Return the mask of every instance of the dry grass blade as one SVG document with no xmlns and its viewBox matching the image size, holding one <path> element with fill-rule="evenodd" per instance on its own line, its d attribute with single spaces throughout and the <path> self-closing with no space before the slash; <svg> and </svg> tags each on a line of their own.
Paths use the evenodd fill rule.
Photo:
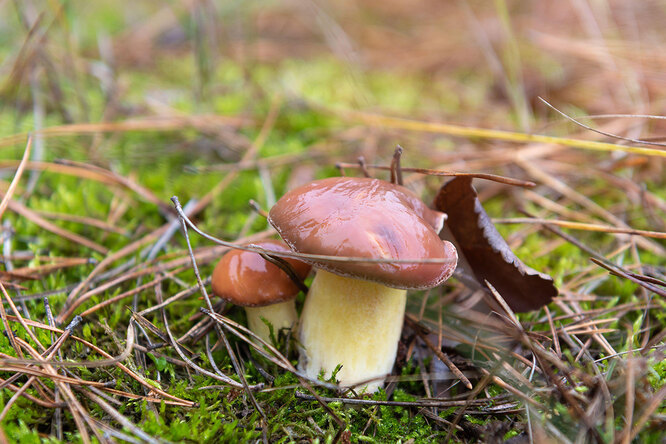
<svg viewBox="0 0 666 444">
<path fill-rule="evenodd" d="M 223 330 L 216 324 L 216 331 L 224 343 L 233 366 L 241 382 L 242 387 L 248 396 L 257 412 L 258 412 L 266 423 L 267 420 L 266 414 L 257 401 L 243 373 L 243 371 L 229 342 Z M 181 226 L 186 242 L 191 261 L 191 265 L 194 271 L 199 289 L 207 305 L 209 310 L 213 311 L 213 307 L 202 280 L 200 276 L 198 268 L 189 239 L 188 229 L 185 220 L 186 216 L 183 211 L 177 198 L 172 198 L 181 222 Z M 166 312 L 162 308 L 162 318 L 173 346 L 178 347 L 168 327 L 168 321 L 166 316 Z M 181 357 L 187 361 L 182 352 Z"/>
<path fill-rule="evenodd" d="M 60 376 L 50 364 L 53 360 L 45 359 L 25 341 L 19 338 L 14 336 L 11 330 L 7 329 L 6 332 L 12 341 L 18 356 L 24 356 L 17 345 L 19 345 L 32 356 L 35 360 L 15 359 L 8 359 L 0 360 L 1 366 L 7 361 L 10 366 L 18 360 L 20 365 L 31 364 L 43 365 L 43 372 L 39 372 L 38 376 L 46 376 L 53 380 L 56 386 L 63 395 L 71 412 L 84 444 L 90 442 L 90 438 L 84 422 L 89 418 L 85 411 L 73 394 L 69 385 L 61 380 Z M 46 349 L 35 336 L 12 302 L 1 283 L 0 285 L 3 295 L 16 315 L 16 318 L 31 338 L 39 347 L 44 352 Z M 7 328 L 8 320 L 4 308 L 4 304 L 0 304 L 0 313 Z M 32 369 L 20 367 L 16 370 L 24 373 L 32 371 Z M 35 380 L 31 378 L 29 381 L 31 383 Z M 63 337 L 67 336 L 63 332 Z M 52 354 L 46 356 L 52 356 Z"/>
<path fill-rule="evenodd" d="M 126 298 L 142 292 L 157 285 L 164 280 L 169 278 L 186 269 L 182 267 L 165 274 L 145 284 L 144 284 L 105 300 L 91 307 L 80 313 L 81 317 L 86 317 L 95 312 L 103 308 L 120 301 Z M 87 294 L 77 299 L 67 310 L 62 313 L 63 319 L 66 319 L 73 314 L 74 310 L 89 299 L 94 294 Z"/>
<path fill-rule="evenodd" d="M 631 441 L 636 437 L 639 432 L 654 412 L 656 410 L 661 406 L 663 406 L 664 399 L 666 399 L 666 385 L 664 385 L 652 396 L 641 414 L 635 423 L 632 428 L 628 439 Z"/>
<path fill-rule="evenodd" d="M 159 444 L 161 441 L 151 436 L 139 428 L 135 425 L 99 396 L 87 390 L 82 390 L 82 393 L 98 405 L 108 414 L 125 428 L 129 430 L 134 434 L 144 440 L 145 442 Z"/>
<path fill-rule="evenodd" d="M 13 365 L 3 364 L 3 362 L 13 362 L 11 359 L 0 359 L 0 371 L 10 372 L 28 375 L 41 378 L 47 378 L 53 381 L 61 382 L 71 384 L 87 385 L 95 387 L 104 387 L 107 383 L 92 381 L 85 381 L 73 378 L 48 371 L 43 371 L 35 368 L 24 366 L 27 365 L 34 365 L 34 362 L 44 366 L 49 366 L 54 363 L 51 361 L 43 360 L 41 361 L 23 360 L 22 365 Z M 28 388 L 32 380 L 29 380 L 22 388 Z M 26 345 L 23 341 L 21 345 Z"/>
<path fill-rule="evenodd" d="M 143 316 L 150 313 L 161 309 L 174 302 L 188 297 L 198 292 L 199 290 L 198 285 L 196 285 L 184 290 L 156 305 L 147 308 L 137 313 L 138 315 Z M 206 285 L 210 283 L 210 277 L 205 282 Z"/>
<path fill-rule="evenodd" d="M 86 425 L 83 421 L 89 422 L 90 417 L 87 414 L 84 408 L 74 395 L 69 384 L 60 380 L 60 375 L 45 361 L 39 359 L 39 354 L 28 344 L 24 341 L 21 341 L 24 348 L 35 358 L 38 358 L 33 362 L 44 362 L 45 375 L 52 379 L 59 388 L 65 399 L 76 423 L 83 442 L 90 442 L 90 438 L 87 431 Z M 71 382 L 74 384 L 79 384 L 81 380 L 75 379 Z M 95 432 L 95 427 L 91 428 Z"/>
<path fill-rule="evenodd" d="M 531 176 L 536 178 L 544 184 L 567 197 L 572 201 L 579 204 L 594 214 L 619 227 L 630 228 L 623 220 L 590 199 L 575 190 L 571 187 L 542 169 L 530 162 L 523 159 L 519 158 L 515 160 L 519 166 L 527 171 Z M 666 255 L 666 249 L 653 241 L 637 236 L 636 241 L 638 245 L 647 250 L 659 255 Z"/>
<path fill-rule="evenodd" d="M 156 336 L 163 342 L 168 342 L 168 336 L 152 323 L 141 314 L 139 313 L 132 312 L 133 317 L 139 325 L 149 331 Z M 155 287 L 155 291 L 161 293 L 160 287 L 159 285 Z M 185 348 L 190 355 L 194 354 L 191 350 L 187 350 L 182 344 L 181 347 Z M 157 298 L 161 300 L 162 298 L 161 294 Z"/>
<path fill-rule="evenodd" d="M 43 218 L 36 212 L 32 210 L 25 205 L 17 201 L 10 199 L 7 200 L 7 205 L 9 209 L 24 217 L 44 229 L 64 238 L 93 250 L 104 255 L 108 253 L 108 249 L 87 238 L 67 230 L 59 227 Z M 4 199 L 7 195 L 0 192 Z"/>
<path fill-rule="evenodd" d="M 538 97 L 539 100 L 551 109 L 568 120 L 585 129 L 596 133 L 602 135 L 612 138 L 626 141 L 634 143 L 657 146 L 666 147 L 666 144 L 644 140 L 624 137 L 605 132 L 594 128 L 584 124 L 568 115 L 555 107 L 547 101 L 541 97 Z"/>
<path fill-rule="evenodd" d="M 35 275 L 19 271 L 0 271 L 0 279 L 7 280 L 7 281 L 12 280 L 17 280 L 21 281 L 38 279 Z M 12 284 L 11 282 L 7 282 L 7 284 Z"/>
<path fill-rule="evenodd" d="M 473 386 L 469 380 L 454 364 L 451 359 L 430 341 L 427 335 L 423 331 L 418 322 L 413 319 L 408 315 L 404 318 L 408 323 L 424 342 L 428 347 L 451 371 L 467 388 L 471 390 Z"/>
<path fill-rule="evenodd" d="M 613 152 L 617 151 L 650 156 L 666 158 L 666 151 L 640 147 L 619 145 L 610 143 L 580 140 L 541 135 L 480 128 L 466 127 L 455 125 L 420 121 L 349 110 L 340 110 L 313 105 L 316 107 L 332 113 L 342 118 L 356 123 L 361 122 L 367 125 L 388 128 L 402 129 L 411 131 L 435 133 L 477 139 L 500 140 L 519 143 L 539 143 L 560 145 L 575 148 L 598 151 Z"/>
<path fill-rule="evenodd" d="M 660 288 L 655 286 L 650 283 L 629 274 L 625 272 L 618 267 L 613 267 L 606 263 L 599 260 L 595 258 L 590 258 L 590 260 L 599 266 L 611 272 L 611 274 L 628 279 L 649 290 L 663 297 L 666 297 L 666 290 Z"/>
<path fill-rule="evenodd" d="M 156 240 L 169 228 L 169 224 L 166 224 L 148 235 L 124 247 L 116 252 L 109 255 L 97 265 L 87 277 L 71 291 L 66 300 L 63 311 L 56 317 L 56 322 L 60 324 L 65 321 L 64 310 L 67 310 L 69 305 L 73 303 L 81 292 L 90 285 L 94 278 L 114 262 L 134 252 L 143 246 Z"/>
<path fill-rule="evenodd" d="M 550 219 L 530 218 L 494 218 L 493 222 L 497 224 L 531 224 L 554 225 L 570 229 L 611 233 L 626 234 L 649 237 L 659 239 L 666 239 L 666 233 L 662 232 L 650 231 L 627 228 L 616 227 L 605 225 L 584 223 L 571 221 Z"/>
<path fill-rule="evenodd" d="M 43 407 L 48 408 L 61 408 L 66 407 L 66 404 L 62 402 L 58 403 L 36 397 L 27 393 L 20 394 L 29 401 Z M 6 388 L 14 392 L 22 391 L 23 386 L 19 387 L 13 384 L 7 382 L 7 380 L 0 378 L 0 385 L 2 388 Z"/>
<path fill-rule="evenodd" d="M 27 162 L 30 156 L 33 138 L 29 134 L 26 147 L 24 151 L 23 157 L 19 164 L 19 165 L 7 191 L 4 195 L 0 204 L 0 221 L 4 213 L 12 198 L 18 184 L 21 178 Z"/>
<path fill-rule="evenodd" d="M 41 344 L 31 329 L 27 325 L 13 301 L 7 292 L 3 284 L 0 281 L 0 290 L 4 299 L 11 308 L 16 317 L 16 318 L 32 341 L 36 343 L 43 351 L 46 350 Z M 5 322 L 6 333 L 18 355 L 22 356 L 15 342 L 15 336 L 12 332 L 7 321 L 8 319 L 6 315 L 3 303 L 0 303 L 0 313 L 2 316 L 4 324 Z"/>
<path fill-rule="evenodd" d="M 168 405 L 172 405 L 184 407 L 192 407 L 192 403 L 188 401 L 177 401 L 166 399 L 149 396 L 145 396 L 114 389 L 108 387 L 104 387 L 99 389 L 106 393 L 129 399 L 142 400 L 153 403 L 164 403 Z"/>
<path fill-rule="evenodd" d="M 628 275 L 645 282 L 652 284 L 661 286 L 666 287 L 666 281 L 650 276 L 646 276 L 630 272 L 629 271 Z"/>
<path fill-rule="evenodd" d="M 118 356 L 113 357 L 103 352 L 109 359 L 105 359 L 93 361 L 64 361 L 42 360 L 19 359 L 13 358 L 0 358 L 0 365 L 4 366 L 21 365 L 47 366 L 62 367 L 82 367 L 93 368 L 113 366 L 122 362 L 130 356 L 134 344 L 135 336 L 133 326 L 129 325 L 127 331 L 126 345 L 124 350 Z M 23 322 L 41 327 L 47 329 L 48 327 L 41 324 L 33 324 L 25 320 Z M 76 339 L 88 345 L 89 343 L 78 338 Z M 94 347 L 96 351 L 101 352 L 98 347 Z M 52 331 L 59 331 L 56 328 Z M 15 317 L 13 319 L 22 319 Z"/>
<path fill-rule="evenodd" d="M 127 230 L 120 228 L 101 220 L 90 217 L 43 211 L 35 211 L 41 216 L 45 218 L 61 220 L 78 223 L 94 227 L 108 232 L 112 232 L 124 236 L 129 236 L 130 234 Z"/>
<path fill-rule="evenodd" d="M 410 172 L 432 176 L 451 177 L 459 177 L 464 176 L 487 180 L 499 183 L 527 188 L 531 188 L 536 186 L 535 182 L 528 181 L 486 173 L 457 172 L 423 168 L 408 167 L 400 166 L 402 172 Z M 352 163 L 339 162 L 335 165 L 339 168 L 353 168 L 365 170 L 366 177 L 371 177 L 366 169 L 391 170 L 391 166 L 381 165 L 356 164 Z"/>
<path fill-rule="evenodd" d="M 132 191 L 142 198 L 142 199 L 155 205 L 166 214 L 173 213 L 173 209 L 161 199 L 156 196 L 152 191 L 142 186 L 129 178 L 94 165 L 71 161 L 71 160 L 62 159 L 57 162 L 64 165 L 73 166 L 83 169 L 96 172 L 107 177 L 112 181 Z"/>
<path fill-rule="evenodd" d="M 345 425 L 344 421 L 329 407 L 318 393 L 312 387 L 310 383 L 329 388 L 337 388 L 337 386 L 308 378 L 296 370 L 288 359 L 282 355 L 279 351 L 265 341 L 250 330 L 214 312 L 208 310 L 202 309 L 203 312 L 214 319 L 219 324 L 231 331 L 254 348 L 259 353 L 281 367 L 295 375 L 299 380 L 302 386 L 311 393 L 324 409 L 342 429 Z M 277 360 L 272 359 L 264 352 L 263 348 L 270 350 Z M 253 339 L 251 340 L 245 335 L 249 335 Z"/>
<path fill-rule="evenodd" d="M 352 405 L 380 405 L 391 406 L 414 407 L 435 407 L 442 408 L 464 406 L 487 406 L 489 402 L 496 402 L 492 399 L 455 400 L 443 399 L 429 399 L 425 398 L 418 401 L 388 401 L 357 398 L 338 397 L 334 398 L 330 397 L 320 397 L 325 402 L 339 402 Z M 294 396 L 299 399 L 310 400 L 316 400 L 316 398 L 296 390 Z M 515 407 L 517 403 L 509 403 L 510 406 Z M 503 404 L 502 409 L 508 406 Z"/>
<path fill-rule="evenodd" d="M 0 443 L 42 440 L 112 443 L 203 441 L 302 442 L 425 442 L 616 443 L 660 441 L 665 420 L 664 317 L 666 234 L 665 166 L 666 116 L 660 116 L 666 96 L 663 9 L 654 2 L 589 1 L 545 2 L 524 9 L 515 2 L 369 2 L 274 2 L 257 8 L 242 2 L 191 1 L 177 2 L 119 2 L 112 11 L 102 2 L 87 2 L 85 8 L 67 8 L 68 1 L 0 1 L 0 25 L 6 58 L 0 66 L 0 197 L 0 328 L 7 338 L 0 350 Z M 461 199 L 446 201 L 447 226 L 497 230 L 505 244 L 491 243 L 477 263 L 469 250 L 479 251 L 479 242 L 455 242 L 461 265 L 451 281 L 427 291 L 410 290 L 394 370 L 379 393 L 357 394 L 369 380 L 347 388 L 300 372 L 298 335 L 281 328 L 275 342 L 262 340 L 243 325 L 243 310 L 210 296 L 210 270 L 229 249 L 249 250 L 269 260 L 291 259 L 381 266 L 421 263 L 433 268 L 447 260 L 374 259 L 276 252 L 256 247 L 257 240 L 278 237 L 265 217 L 281 193 L 334 174 L 390 178 L 430 203 L 439 182 L 475 182 L 475 205 L 502 219 L 461 218 Z M 521 297 L 499 283 L 527 270 L 552 282 L 519 286 Z M 184 209 L 163 199 L 165 193 L 183 198 Z M 304 304 L 303 294 L 295 301 L 298 313 Z M 395 146 L 409 146 L 402 159 Z M 254 197 L 253 212 L 242 205 Z M 494 252 L 500 265 L 488 266 Z M 414 169 L 401 165 L 414 158 Z M 474 270 L 494 270 L 489 277 Z"/>
<path fill-rule="evenodd" d="M 46 171 L 54 173 L 69 175 L 110 185 L 117 184 L 117 181 L 105 174 L 92 170 L 80 167 L 42 161 L 28 161 L 26 164 L 26 168 L 34 171 Z M 9 160 L 0 160 L 0 168 L 16 168 L 22 163 L 20 162 Z"/>
<path fill-rule="evenodd" d="M 91 134 L 103 132 L 157 131 L 161 132 L 168 131 L 181 131 L 185 128 L 192 128 L 204 131 L 217 129 L 220 125 L 243 126 L 253 124 L 249 119 L 223 116 L 219 115 L 200 115 L 196 116 L 161 116 L 149 118 L 128 120 L 120 122 L 84 123 L 56 126 L 42 129 L 38 133 L 45 138 Z M 11 135 L 0 139 L 0 147 L 13 145 L 26 138 L 26 134 Z"/>
<path fill-rule="evenodd" d="M 25 279 L 36 279 L 41 276 L 45 275 L 64 268 L 93 264 L 93 261 L 89 258 L 44 258 L 47 260 L 55 260 L 55 263 L 30 267 L 25 267 L 15 268 L 10 272 L 0 271 L 0 275 L 9 275 L 7 276 L 15 275 Z"/>
<path fill-rule="evenodd" d="M 164 391 L 147 381 L 124 365 L 117 359 L 94 344 L 75 335 L 70 337 L 107 359 L 88 362 L 84 361 L 64 363 L 58 362 L 54 362 L 50 363 L 64 367 L 99 367 L 100 362 L 104 366 L 113 365 L 119 368 L 129 376 L 141 384 L 149 390 L 156 393 L 164 398 L 172 400 L 192 408 L 194 403 L 172 395 Z M 64 330 L 34 321 L 25 319 L 24 321 L 27 325 L 60 334 L 64 334 Z M 9 321 L 19 321 L 15 316 L 6 316 Z M 128 328 L 128 332 L 132 330 L 134 328 Z M 128 339 L 133 338 L 128 334 Z"/>
</svg>

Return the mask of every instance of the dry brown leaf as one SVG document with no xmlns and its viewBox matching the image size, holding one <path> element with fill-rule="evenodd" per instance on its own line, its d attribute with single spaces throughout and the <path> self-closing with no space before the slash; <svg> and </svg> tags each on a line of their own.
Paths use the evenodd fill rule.
<svg viewBox="0 0 666 444">
<path fill-rule="evenodd" d="M 446 225 L 453 237 L 450 241 L 455 242 L 459 255 L 467 261 L 475 277 L 483 287 L 486 280 L 498 291 L 514 312 L 524 312 L 538 309 L 548 304 L 558 292 L 551 277 L 526 266 L 511 250 L 492 223 L 479 201 L 470 177 L 456 177 L 442 186 L 434 202 L 435 208 L 448 214 Z M 446 239 L 449 235 L 443 229 L 441 236 Z"/>
</svg>

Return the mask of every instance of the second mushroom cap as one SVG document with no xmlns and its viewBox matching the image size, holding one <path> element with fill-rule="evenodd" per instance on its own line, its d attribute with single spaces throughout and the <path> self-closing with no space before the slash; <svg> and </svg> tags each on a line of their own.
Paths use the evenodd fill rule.
<svg viewBox="0 0 666 444">
<path fill-rule="evenodd" d="M 290 279 L 288 275 L 277 266 L 267 261 L 259 254 L 251 251 L 239 250 L 233 250 L 225 254 L 214 269 L 212 280 L 213 293 L 218 296 L 237 305 L 253 307 L 264 306 L 292 299 L 298 294 L 299 290 L 296 284 Z M 289 252 L 288 248 L 283 242 L 276 240 L 264 240 L 253 244 L 270 251 Z M 304 279 L 309 273 L 310 265 L 295 259 L 286 258 L 285 260 L 290 264 L 299 278 Z"/>
</svg>

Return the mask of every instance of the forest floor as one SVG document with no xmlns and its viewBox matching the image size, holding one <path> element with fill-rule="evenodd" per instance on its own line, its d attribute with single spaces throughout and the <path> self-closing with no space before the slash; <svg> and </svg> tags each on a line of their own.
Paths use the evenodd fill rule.
<svg viewBox="0 0 666 444">
<path fill-rule="evenodd" d="M 394 1 L 216 2 L 209 0 L 162 2 L 29 1 L 0 3 L 0 206 L 2 255 L 0 320 L 0 442 L 505 442 L 513 444 L 532 442 L 663 442 L 666 425 L 666 148 L 665 5 L 659 1 L 486 2 Z M 364 158 L 370 174 L 386 180 L 396 145 L 401 145 L 404 184 L 431 205 L 454 173 L 473 173 L 479 203 L 505 241 L 500 269 L 461 271 L 436 289 L 409 292 L 405 323 L 395 366 L 383 389 L 371 396 L 341 389 L 331 380 L 308 381 L 299 373 L 296 338 L 280 334 L 271 348 L 255 347 L 243 330 L 244 310 L 207 296 L 213 267 L 228 248 L 183 227 L 171 198 L 176 195 L 195 227 L 226 242 L 245 243 L 275 236 L 263 214 L 288 190 L 321 177 L 362 174 L 357 159 Z M 512 295 L 491 291 L 478 273 L 502 280 L 505 265 L 527 300 L 540 300 L 544 287 L 511 274 L 523 266 L 509 257 L 514 253 L 524 264 L 553 278 L 558 293 L 548 305 L 518 314 L 512 310 Z M 454 208 L 444 208 L 452 222 L 461 218 Z"/>
</svg>

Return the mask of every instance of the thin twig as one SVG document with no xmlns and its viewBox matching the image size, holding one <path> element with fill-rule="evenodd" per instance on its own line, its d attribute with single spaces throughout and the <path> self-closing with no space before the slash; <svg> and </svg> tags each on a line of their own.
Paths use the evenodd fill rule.
<svg viewBox="0 0 666 444">
<path fill-rule="evenodd" d="M 297 286 L 299 290 L 306 294 L 308 293 L 309 289 L 302 279 L 298 276 L 291 264 L 282 258 L 263 253 L 260 253 L 260 256 L 265 260 L 280 268 L 284 272 L 286 273 L 293 283 Z"/>
<path fill-rule="evenodd" d="M 268 218 L 269 213 L 262 208 L 261 207 L 257 202 L 252 199 L 251 198 L 248 202 L 249 206 L 258 214 L 265 218 Z"/>
<path fill-rule="evenodd" d="M 0 203 L 0 221 L 4 213 L 11 200 L 21 178 L 27 162 L 30 156 L 33 138 L 32 135 L 28 135 L 27 143 L 24 152 L 23 157 L 18 167 L 10 185 L 3 197 Z"/>
<path fill-rule="evenodd" d="M 403 151 L 402 146 L 398 145 L 395 150 L 392 159 L 390 167 L 390 180 L 392 184 L 403 185 L 402 170 L 401 171 L 400 161 Z"/>
<path fill-rule="evenodd" d="M 364 156 L 359 156 L 357 160 L 358 165 L 364 177 L 368 178 L 372 177 L 369 172 L 367 168 L 367 163 Z"/>
<path fill-rule="evenodd" d="M 441 351 L 441 349 L 434 345 L 427 335 L 422 329 L 420 325 L 409 316 L 406 316 L 405 319 L 407 322 L 417 334 L 424 342 L 435 354 L 451 371 L 467 388 L 471 390 L 473 386 L 469 380 L 455 365 L 446 354 Z"/>
<path fill-rule="evenodd" d="M 40 216 L 34 211 L 25 205 L 15 200 L 9 199 L 6 200 L 8 208 L 14 212 L 24 217 L 40 227 L 57 235 L 76 243 L 91 249 L 99 253 L 104 254 L 108 254 L 108 249 L 87 238 L 60 227 L 48 221 Z M 5 199 L 7 195 L 0 192 L 0 195 Z"/>
<path fill-rule="evenodd" d="M 531 188 L 536 186 L 535 182 L 521 180 L 487 173 L 479 173 L 457 172 L 432 169 L 409 167 L 401 166 L 401 171 L 406 172 L 412 172 L 426 175 L 442 177 L 459 177 L 457 176 L 469 177 L 487 180 L 505 184 L 527 188 Z M 391 166 L 373 164 L 369 165 L 364 164 L 365 169 L 391 170 Z M 363 168 L 357 164 L 351 163 L 338 163 L 339 166 L 345 168 Z"/>
<path fill-rule="evenodd" d="M 231 248 L 236 249 L 285 258 L 292 258 L 304 260 L 339 262 L 344 263 L 348 262 L 371 263 L 390 263 L 395 264 L 399 263 L 416 264 L 442 264 L 454 262 L 455 259 L 441 258 L 413 259 L 374 258 L 322 255 L 271 250 L 253 246 L 245 245 L 224 241 L 206 233 L 199 229 L 184 213 L 180 207 L 177 207 L 178 215 L 183 218 L 185 224 L 191 228 L 199 235 L 215 243 Z M 171 200 L 178 199 L 175 195 Z"/>
<path fill-rule="evenodd" d="M 421 399 L 417 401 L 389 401 L 358 398 L 334 397 L 320 397 L 325 402 L 340 402 L 344 404 L 355 405 L 377 405 L 403 407 L 422 407 L 429 408 L 433 407 L 440 408 L 444 408 L 462 406 L 488 406 L 489 402 L 493 402 L 493 399 L 474 399 L 470 401 L 466 400 L 454 400 L 427 398 Z M 316 400 L 314 396 L 308 395 L 299 391 L 294 391 L 294 398 L 312 401 Z M 509 403 L 512 408 L 516 407 L 518 403 Z"/>
<path fill-rule="evenodd" d="M 649 290 L 663 297 L 666 297 L 666 290 L 663 289 L 643 280 L 637 278 L 625 272 L 618 267 L 614 266 L 610 266 L 606 263 L 599 260 L 595 258 L 590 258 L 590 260 L 599 266 L 611 272 L 611 274 L 628 279 Z"/>
<path fill-rule="evenodd" d="M 256 410 L 260 414 L 264 421 L 268 421 L 266 415 L 254 396 L 246 380 L 243 372 L 224 331 L 216 323 L 216 330 L 219 336 L 223 341 L 228 353 L 235 371 L 241 382 L 243 388 L 247 394 Z M 213 311 L 213 307 L 200 275 L 189 239 L 188 229 L 185 220 L 186 216 L 183 211 L 178 198 L 174 196 L 172 200 L 180 218 L 182 230 L 187 244 L 193 270 L 201 293 L 207 305 L 209 310 Z M 165 312 L 162 310 L 164 322 L 167 323 Z M 167 330 L 172 341 L 173 339 L 168 329 Z"/>
</svg>

